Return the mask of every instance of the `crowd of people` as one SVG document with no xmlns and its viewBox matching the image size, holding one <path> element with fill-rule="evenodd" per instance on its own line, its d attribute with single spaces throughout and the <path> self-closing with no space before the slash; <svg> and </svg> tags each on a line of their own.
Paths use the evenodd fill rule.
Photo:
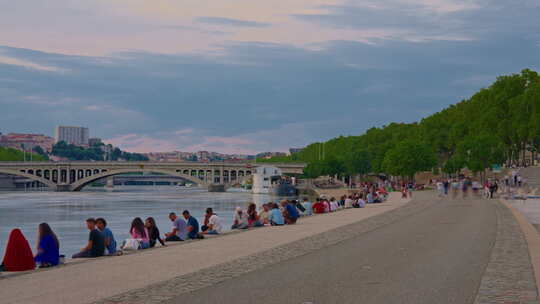
<svg viewBox="0 0 540 304">
<path fill-rule="evenodd" d="M 433 181 L 438 193 L 438 197 L 452 196 L 452 198 L 456 198 L 461 194 L 462 198 L 468 198 L 471 192 L 474 197 L 483 197 L 489 199 L 496 198 L 497 193 L 508 193 L 512 194 L 515 190 L 526 186 L 526 180 L 519 175 L 519 173 L 512 173 L 512 174 L 504 176 L 502 180 L 495 178 L 491 178 L 487 179 L 482 183 L 469 177 L 465 177 L 450 179 L 441 179 Z"/>
<path fill-rule="evenodd" d="M 157 226 L 154 218 L 148 217 L 144 221 L 139 217 L 133 218 L 129 231 L 129 236 L 120 246 L 104 218 L 87 218 L 85 224 L 88 231 L 88 239 L 85 245 L 76 253 L 72 255 L 72 259 L 120 255 L 129 250 L 142 250 L 154 247 L 158 244 L 165 247 L 167 242 L 177 242 L 196 239 L 204 239 L 206 235 L 217 235 L 223 233 L 223 224 L 221 219 L 211 208 L 207 208 L 201 226 L 197 219 L 190 214 L 189 210 L 184 210 L 180 217 L 175 212 L 171 212 L 168 217 L 172 224 L 171 230 L 162 235 Z M 292 225 L 296 223 L 300 217 L 310 216 L 315 214 L 336 212 L 341 209 L 356 208 L 362 208 L 369 204 L 382 203 L 388 198 L 388 191 L 383 188 L 373 184 L 361 191 L 351 195 L 345 195 L 338 199 L 317 198 L 313 204 L 307 197 L 301 202 L 297 200 L 284 200 L 279 203 L 270 202 L 262 205 L 259 209 L 254 203 L 249 204 L 246 210 L 237 206 L 234 212 L 231 229 L 248 229 L 256 227 Z M 35 255 L 20 229 L 13 229 L 9 235 L 4 258 L 0 267 L 0 271 L 23 271 L 56 266 L 62 262 L 63 257 L 60 253 L 60 242 L 53 230 L 46 222 L 38 225 L 38 237 Z"/>
</svg>

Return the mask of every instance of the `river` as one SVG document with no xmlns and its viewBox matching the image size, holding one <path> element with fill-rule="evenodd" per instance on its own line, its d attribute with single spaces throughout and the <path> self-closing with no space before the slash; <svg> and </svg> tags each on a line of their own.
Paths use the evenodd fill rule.
<svg viewBox="0 0 540 304">
<path fill-rule="evenodd" d="M 203 189 L 195 189 L 166 186 L 150 187 L 131 186 L 115 187 L 114 191 L 110 192 L 99 189 L 91 189 L 81 192 L 0 192 L 0 249 L 2 253 L 10 231 L 14 228 L 20 228 L 30 243 L 31 247 L 35 251 L 38 223 L 47 222 L 58 236 L 61 246 L 61 253 L 69 257 L 85 245 L 88 237 L 85 220 L 90 217 L 104 217 L 119 243 L 127 237 L 131 221 L 136 217 L 140 217 L 144 220 L 148 215 L 154 217 L 162 234 L 171 230 L 171 224 L 168 218 L 169 212 L 175 212 L 180 215 L 182 211 L 186 209 L 202 223 L 204 212 L 207 207 L 212 207 L 217 214 L 221 217 L 224 224 L 224 228 L 229 229 L 232 222 L 233 212 L 236 206 L 246 208 L 249 203 L 254 202 L 259 206 L 272 198 L 266 195 L 254 195 L 249 192 L 231 191 L 223 193 L 210 193 Z"/>
</svg>

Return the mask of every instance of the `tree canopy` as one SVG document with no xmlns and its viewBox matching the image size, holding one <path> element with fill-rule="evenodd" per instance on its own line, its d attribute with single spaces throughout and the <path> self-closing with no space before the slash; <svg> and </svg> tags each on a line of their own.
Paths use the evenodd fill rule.
<svg viewBox="0 0 540 304">
<path fill-rule="evenodd" d="M 310 144 L 301 151 L 290 156 L 267 160 L 283 162 L 308 162 L 310 173 L 324 174 L 323 163 L 330 159 L 340 160 L 344 166 L 343 173 L 353 174 L 374 173 L 384 173 L 400 175 L 437 168 L 449 174 L 456 173 L 466 167 L 475 172 L 481 172 L 497 164 L 517 164 L 524 161 L 524 153 L 527 151 L 535 153 L 540 150 L 540 76 L 535 72 L 527 69 L 518 74 L 498 77 L 492 85 L 481 90 L 468 99 L 457 103 L 414 123 L 391 123 L 379 128 L 373 127 L 360 136 L 341 136 L 328 141 Z M 411 155 L 412 151 L 423 153 L 433 152 L 435 162 L 430 156 L 427 162 L 421 162 Z"/>
</svg>

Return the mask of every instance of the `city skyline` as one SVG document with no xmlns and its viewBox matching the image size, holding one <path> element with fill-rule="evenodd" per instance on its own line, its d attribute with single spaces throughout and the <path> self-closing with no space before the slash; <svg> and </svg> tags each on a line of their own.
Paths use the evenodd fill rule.
<svg viewBox="0 0 540 304">
<path fill-rule="evenodd" d="M 0 118 L 0 129 L 20 133 L 43 133 L 51 135 L 56 125 L 87 125 L 94 136 L 130 152 L 213 151 L 230 154 L 253 154 L 266 151 L 282 151 L 341 135 L 359 135 L 369 128 L 393 122 L 412 122 L 470 96 L 479 89 L 488 85 L 499 75 L 516 73 L 525 68 L 539 70 L 540 26 L 535 20 L 540 13 L 540 3 L 530 0 L 507 1 L 409 0 L 357 1 L 341 0 L 295 0 L 285 3 L 239 0 L 223 3 L 200 1 L 195 5 L 187 1 L 68 1 L 0 1 L 0 106 L 5 110 Z"/>
</svg>

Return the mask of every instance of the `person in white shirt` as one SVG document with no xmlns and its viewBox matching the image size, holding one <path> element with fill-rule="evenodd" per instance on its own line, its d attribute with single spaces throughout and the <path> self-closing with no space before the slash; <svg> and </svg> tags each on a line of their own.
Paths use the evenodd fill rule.
<svg viewBox="0 0 540 304">
<path fill-rule="evenodd" d="M 344 208 L 352 208 L 353 201 L 351 197 L 352 196 L 348 196 L 345 200 L 344 204 Z"/>
<path fill-rule="evenodd" d="M 439 180 L 436 184 L 436 185 L 438 192 L 438 196 L 441 197 L 444 195 L 444 184 Z"/>
<path fill-rule="evenodd" d="M 216 235 L 222 233 L 222 225 L 220 217 L 213 213 L 212 208 L 208 208 L 206 212 L 210 214 L 207 226 L 203 233 L 205 234 Z"/>
<path fill-rule="evenodd" d="M 247 229 L 249 226 L 248 221 L 248 217 L 247 213 L 243 211 L 240 207 L 236 207 L 235 213 L 233 219 L 233 224 L 230 229 Z"/>
<path fill-rule="evenodd" d="M 336 200 L 334 199 L 336 198 L 331 198 L 330 203 L 330 212 L 334 212 L 337 211 L 338 207 L 338 204 Z"/>
</svg>

